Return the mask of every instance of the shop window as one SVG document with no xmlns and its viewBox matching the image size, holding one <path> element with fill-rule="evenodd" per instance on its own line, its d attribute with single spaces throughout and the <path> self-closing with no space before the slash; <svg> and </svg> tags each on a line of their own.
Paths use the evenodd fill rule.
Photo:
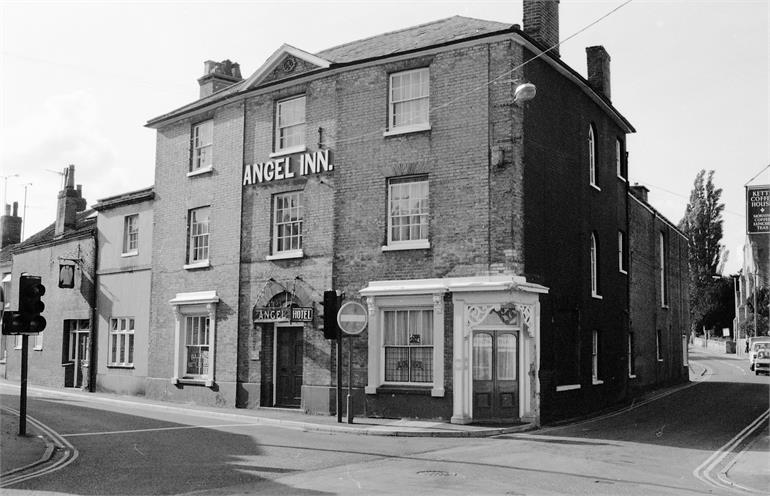
<svg viewBox="0 0 770 496">
<path fill-rule="evenodd" d="M 211 170 L 213 166 L 213 120 L 208 120 L 194 125 L 192 129 L 192 148 L 189 173 L 201 172 Z"/>
<path fill-rule="evenodd" d="M 599 246 L 596 233 L 592 233 L 590 240 L 590 266 L 591 288 L 591 293 L 592 297 L 601 299 L 600 290 L 599 251 Z"/>
<path fill-rule="evenodd" d="M 433 310 L 387 310 L 383 311 L 384 378 L 386 383 L 407 383 L 424 384 L 433 382 Z"/>
<path fill-rule="evenodd" d="M 268 259 L 302 257 L 303 214 L 302 192 L 290 192 L 275 195 L 273 209 L 273 232 L 272 255 Z"/>
<path fill-rule="evenodd" d="M 281 101 L 276 104 L 275 147 L 275 153 L 287 153 L 304 150 L 305 144 L 306 118 L 306 96 L 301 96 Z"/>
<path fill-rule="evenodd" d="M 114 366 L 133 367 L 134 347 L 135 319 L 128 317 L 110 318 L 110 354 L 109 365 Z"/>
<path fill-rule="evenodd" d="M 388 199 L 387 246 L 383 250 L 429 248 L 429 191 L 428 180 L 426 176 L 393 178 L 388 181 Z"/>
<path fill-rule="evenodd" d="M 210 207 L 201 207 L 189 211 L 188 218 L 188 251 L 187 264 L 184 268 L 194 268 L 209 265 L 209 227 Z"/>
<path fill-rule="evenodd" d="M 599 187 L 597 176 L 597 150 L 597 140 L 595 128 L 593 124 L 590 124 L 588 131 L 588 158 L 589 180 L 590 185 L 597 189 L 601 189 Z"/>
<path fill-rule="evenodd" d="M 389 80 L 388 132 L 389 133 L 399 133 L 425 130 L 430 129 L 429 118 L 430 85 L 429 76 L 429 71 L 426 67 L 420 69 L 412 70 L 391 74 Z"/>
<path fill-rule="evenodd" d="M 125 255 L 134 255 L 138 253 L 138 237 L 139 233 L 138 226 L 138 214 L 124 216 L 124 221 L 123 243 L 122 254 Z"/>
<path fill-rule="evenodd" d="M 213 386 L 215 375 L 215 363 L 214 344 L 216 340 L 216 308 L 219 298 L 214 290 L 189 293 L 179 293 L 170 302 L 173 308 L 175 317 L 175 329 L 174 333 L 175 347 L 173 384 L 188 382 Z"/>
</svg>

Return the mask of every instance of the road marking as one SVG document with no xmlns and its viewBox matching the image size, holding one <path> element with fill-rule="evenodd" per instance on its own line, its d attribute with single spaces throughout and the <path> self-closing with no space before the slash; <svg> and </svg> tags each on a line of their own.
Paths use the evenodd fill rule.
<svg viewBox="0 0 770 496">
<path fill-rule="evenodd" d="M 770 419 L 770 408 L 759 416 L 707 459 L 693 471 L 694 477 L 714 487 L 731 489 L 736 487 L 736 486 L 720 473 L 718 473 L 715 480 L 712 472 L 719 467 L 726 457 L 730 455 L 741 443 L 758 429 L 764 426 L 764 422 Z M 754 492 L 752 489 L 747 490 Z"/>
<path fill-rule="evenodd" d="M 66 438 L 92 436 L 109 435 L 139 433 L 165 431 L 181 430 L 213 428 L 233 427 L 254 426 L 264 426 L 264 424 L 256 423 L 239 423 L 237 424 L 223 424 L 203 425 L 181 426 L 139 429 L 112 431 L 89 432 L 83 433 L 78 433 L 64 434 L 61 436 Z"/>
<path fill-rule="evenodd" d="M 49 427 L 36 419 L 27 415 L 27 421 L 32 424 L 47 435 L 53 440 L 55 445 L 63 451 L 64 456 L 51 465 L 44 465 L 29 472 L 9 477 L 4 477 L 0 483 L 0 487 L 5 487 L 55 472 L 65 467 L 73 462 L 78 458 L 79 454 L 78 450 L 70 443 Z M 20 412 L 12 408 L 7 407 L 3 407 L 5 410 L 20 416 Z"/>
</svg>

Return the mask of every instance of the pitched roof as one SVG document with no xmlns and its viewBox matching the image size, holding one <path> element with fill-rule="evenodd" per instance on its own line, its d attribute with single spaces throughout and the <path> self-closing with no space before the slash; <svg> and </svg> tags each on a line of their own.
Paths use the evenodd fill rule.
<svg viewBox="0 0 770 496">
<path fill-rule="evenodd" d="M 44 245 L 58 241 L 78 237 L 94 229 L 96 224 L 96 219 L 95 210 L 91 209 L 87 209 L 76 214 L 76 228 L 64 232 L 62 236 L 58 237 L 55 236 L 55 222 L 31 236 L 22 242 L 13 246 L 14 253 L 28 250 L 38 246 Z"/>
<path fill-rule="evenodd" d="M 424 24 L 382 34 L 330 48 L 317 53 L 317 56 L 337 64 L 343 64 L 413 50 L 488 34 L 499 31 L 510 29 L 510 24 L 459 16 L 454 16 Z"/>
<path fill-rule="evenodd" d="M 137 203 L 154 199 L 154 186 L 150 186 L 139 190 L 128 192 L 97 200 L 97 203 L 91 207 L 97 211 L 102 211 L 124 205 Z"/>
</svg>

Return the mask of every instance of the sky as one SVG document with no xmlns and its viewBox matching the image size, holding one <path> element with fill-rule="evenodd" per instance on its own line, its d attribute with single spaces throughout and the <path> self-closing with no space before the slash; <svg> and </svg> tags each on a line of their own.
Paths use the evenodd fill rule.
<svg viewBox="0 0 770 496">
<path fill-rule="evenodd" d="M 244 77 L 254 73 L 284 42 L 311 53 L 347 42 L 456 15 L 521 25 L 522 0 L 492 1 L 256 1 L 96 2 L 0 0 L 0 176 L 4 202 L 18 201 L 26 238 L 55 221 L 57 192 L 61 189 L 61 171 L 72 163 L 89 205 L 100 199 L 154 184 L 155 131 L 143 126 L 149 120 L 197 99 L 204 60 L 239 62 Z M 734 273 L 741 267 L 740 250 L 745 238 L 745 184 L 763 170 L 751 184 L 770 184 L 770 33 L 770 11 L 766 0 L 705 0 L 691 1 L 627 0 L 562 0 L 560 6 L 560 39 L 565 40 L 622 4 L 621 8 L 560 46 L 561 58 L 585 77 L 587 46 L 604 45 L 611 57 L 612 103 L 638 130 L 627 139 L 630 181 L 648 186 L 650 204 L 675 224 L 681 219 L 698 170 L 715 170 L 714 181 L 725 203 L 723 243 L 729 252 L 723 273 Z"/>
</svg>

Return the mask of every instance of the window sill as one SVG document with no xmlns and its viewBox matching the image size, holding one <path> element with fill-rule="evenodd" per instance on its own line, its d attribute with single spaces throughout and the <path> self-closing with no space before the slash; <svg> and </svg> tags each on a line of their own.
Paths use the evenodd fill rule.
<svg viewBox="0 0 770 496">
<path fill-rule="evenodd" d="M 41 346 L 37 347 L 33 347 L 32 350 L 33 351 L 42 351 L 43 349 L 43 347 Z"/>
<path fill-rule="evenodd" d="M 624 177 L 620 175 L 618 175 L 617 178 L 623 182 L 627 182 L 627 179 Z"/>
<path fill-rule="evenodd" d="M 136 368 L 132 365 L 109 364 L 108 364 L 107 367 L 109 369 L 133 369 Z"/>
<path fill-rule="evenodd" d="M 206 261 L 198 262 L 191 264 L 187 264 L 183 265 L 183 269 L 188 270 L 192 270 L 206 268 L 210 267 L 210 262 L 211 261 L 207 260 Z"/>
<path fill-rule="evenodd" d="M 660 307 L 663 309 L 664 309 L 668 310 L 669 308 L 670 307 L 666 304 L 665 304 Z"/>
<path fill-rule="evenodd" d="M 558 392 L 581 389 L 581 385 L 579 384 L 574 384 L 570 385 L 565 385 L 557 386 L 556 389 L 557 393 Z"/>
<path fill-rule="evenodd" d="M 663 363 L 665 361 L 661 358 L 656 360 L 658 361 L 657 362 L 659 363 Z"/>
<path fill-rule="evenodd" d="M 600 192 L 601 192 L 601 188 L 597 185 L 593 183 L 590 183 L 590 186 L 596 190 Z"/>
<path fill-rule="evenodd" d="M 213 171 L 213 165 L 209 165 L 211 166 L 204 167 L 187 173 L 187 177 L 193 177 L 210 173 L 214 172 Z"/>
<path fill-rule="evenodd" d="M 130 252 L 126 252 L 121 254 L 121 257 L 124 258 L 129 257 L 133 257 L 138 255 L 138 251 L 132 251 Z"/>
<path fill-rule="evenodd" d="M 592 385 L 600 385 L 604 384 L 604 381 L 602 380 L 596 379 L 592 379 Z"/>
<path fill-rule="evenodd" d="M 283 156 L 292 154 L 305 152 L 307 149 L 306 145 L 300 145 L 298 146 L 290 147 L 273 152 L 269 154 L 269 158 L 275 158 Z"/>
<path fill-rule="evenodd" d="M 595 299 L 601 300 L 604 298 L 600 295 L 595 293 L 590 296 Z"/>
<path fill-rule="evenodd" d="M 214 383 L 213 379 L 202 377 L 201 378 L 173 377 L 171 380 L 172 384 L 179 385 L 198 385 L 208 387 L 213 387 Z"/>
<path fill-rule="evenodd" d="M 278 260 L 304 258 L 304 253 L 302 249 L 298 250 L 293 250 L 279 253 L 274 255 L 270 255 L 266 256 L 266 260 L 271 261 Z"/>
<path fill-rule="evenodd" d="M 393 136 L 411 133 L 418 132 L 426 131 L 430 131 L 431 127 L 430 123 L 420 124 L 407 126 L 397 127 L 392 129 L 386 130 L 383 134 L 384 137 Z"/>
<path fill-rule="evenodd" d="M 405 250 L 426 249 L 430 249 L 430 242 L 427 240 L 420 240 L 416 241 L 404 242 L 399 242 L 387 245 L 382 246 L 382 252 L 391 251 L 401 251 Z"/>
<path fill-rule="evenodd" d="M 628 378 L 631 379 L 636 379 L 637 377 L 637 375 L 635 374 L 632 374 L 628 375 Z"/>
<path fill-rule="evenodd" d="M 628 273 L 627 271 L 623 269 L 619 269 L 619 272 L 622 274 L 627 275 Z"/>
<path fill-rule="evenodd" d="M 383 385 L 376 388 L 376 394 L 393 394 L 416 395 L 432 396 L 432 386 L 390 385 Z"/>
</svg>

